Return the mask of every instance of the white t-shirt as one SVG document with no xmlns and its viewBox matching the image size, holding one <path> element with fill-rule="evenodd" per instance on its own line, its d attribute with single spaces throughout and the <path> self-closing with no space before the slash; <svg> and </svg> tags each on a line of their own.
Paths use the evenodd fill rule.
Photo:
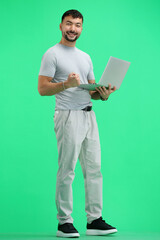
<svg viewBox="0 0 160 240">
<path fill-rule="evenodd" d="M 80 80 L 81 84 L 87 84 L 89 80 L 93 80 L 95 79 L 93 71 L 93 67 L 91 59 L 89 55 L 75 47 L 69 47 L 58 43 L 46 51 L 42 58 L 39 74 L 40 75 L 51 77 L 53 78 L 51 82 L 55 83 L 62 82 L 67 80 L 68 76 L 71 72 L 74 72 L 80 76 Z M 61 109 L 66 110 L 70 109 L 71 110 L 79 110 L 84 108 L 87 106 L 92 106 L 91 97 L 88 91 L 77 87 L 73 87 L 65 90 L 55 95 L 56 99 L 56 105 L 55 110 Z"/>
</svg>

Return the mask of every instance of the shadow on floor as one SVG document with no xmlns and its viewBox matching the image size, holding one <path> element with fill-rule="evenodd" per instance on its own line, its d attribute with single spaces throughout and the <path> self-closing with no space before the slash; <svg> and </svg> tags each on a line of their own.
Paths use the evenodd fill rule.
<svg viewBox="0 0 160 240">
<path fill-rule="evenodd" d="M 82 233 L 82 235 L 80 232 L 80 238 L 78 239 L 87 240 L 96 240 L 100 239 L 100 238 L 104 240 L 105 238 L 109 240 L 160 240 L 160 232 L 158 233 L 152 232 L 154 233 L 150 233 L 144 232 L 146 233 L 128 232 L 120 232 L 116 233 L 103 236 L 86 236 L 86 235 Z M 3 233 L 5 234 L 0 234 L 0 240 L 56 240 L 63 240 L 67 238 L 64 238 L 56 237 L 56 233 L 44 234 L 39 233 L 35 234 L 31 233 L 13 233 L 7 234 Z"/>
</svg>

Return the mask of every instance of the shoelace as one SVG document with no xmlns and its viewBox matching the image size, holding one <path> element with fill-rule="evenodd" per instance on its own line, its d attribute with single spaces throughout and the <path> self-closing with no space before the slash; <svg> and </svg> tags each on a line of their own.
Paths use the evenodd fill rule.
<svg viewBox="0 0 160 240">
<path fill-rule="evenodd" d="M 103 217 L 98 218 L 100 219 L 96 219 L 105 223 L 110 227 L 112 226 L 110 225 L 105 222 L 106 221 L 101 218 Z"/>
<path fill-rule="evenodd" d="M 69 223 L 67 223 L 67 224 L 69 228 L 69 229 L 73 230 L 74 228 L 73 224 Z"/>
</svg>

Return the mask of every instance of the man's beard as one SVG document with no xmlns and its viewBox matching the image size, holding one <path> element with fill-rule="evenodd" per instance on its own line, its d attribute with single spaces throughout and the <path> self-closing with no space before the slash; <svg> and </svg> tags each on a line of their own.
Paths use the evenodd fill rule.
<svg viewBox="0 0 160 240">
<path fill-rule="evenodd" d="M 77 41 L 76 40 L 80 37 L 76 34 L 75 36 L 77 36 L 73 39 L 68 38 L 68 35 L 65 33 L 63 33 L 64 38 L 68 41 L 71 42 Z M 67 31 L 67 33 L 68 33 L 68 32 Z"/>
</svg>

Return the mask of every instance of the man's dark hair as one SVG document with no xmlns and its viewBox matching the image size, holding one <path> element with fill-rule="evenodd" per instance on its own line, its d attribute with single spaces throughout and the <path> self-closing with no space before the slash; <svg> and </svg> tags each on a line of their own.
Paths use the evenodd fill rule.
<svg viewBox="0 0 160 240">
<path fill-rule="evenodd" d="M 74 18 L 78 18 L 82 19 L 82 24 L 83 22 L 83 15 L 77 10 L 71 9 L 73 10 L 69 10 L 64 13 L 62 17 L 62 21 L 61 19 L 62 22 L 63 20 L 66 16 L 72 16 Z"/>
</svg>

